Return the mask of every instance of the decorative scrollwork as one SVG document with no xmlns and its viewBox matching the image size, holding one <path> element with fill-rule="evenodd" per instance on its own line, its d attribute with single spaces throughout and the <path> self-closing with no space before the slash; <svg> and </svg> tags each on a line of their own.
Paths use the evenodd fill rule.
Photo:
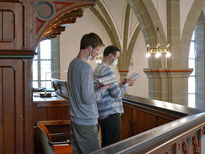
<svg viewBox="0 0 205 154">
<path fill-rule="evenodd" d="M 192 143 L 194 147 L 194 154 L 200 154 L 200 147 L 198 143 L 200 142 L 198 141 L 197 140 L 195 134 L 192 138 Z"/>
<path fill-rule="evenodd" d="M 182 143 L 182 150 L 183 150 L 185 154 L 188 154 L 187 144 L 184 140 Z"/>
</svg>

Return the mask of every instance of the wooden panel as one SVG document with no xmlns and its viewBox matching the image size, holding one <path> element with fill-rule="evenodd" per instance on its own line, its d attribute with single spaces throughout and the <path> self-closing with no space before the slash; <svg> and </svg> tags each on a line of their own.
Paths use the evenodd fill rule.
<svg viewBox="0 0 205 154">
<path fill-rule="evenodd" d="M 56 111 L 55 113 L 56 109 L 52 107 L 50 108 L 48 108 L 47 111 L 47 120 L 56 120 L 57 116 L 56 118 Z"/>
<path fill-rule="evenodd" d="M 68 104 L 63 106 L 62 107 L 59 103 L 59 106 L 52 106 L 51 104 L 50 108 L 47 103 L 47 107 L 38 106 L 38 104 L 36 103 L 34 103 L 34 125 L 36 125 L 38 121 L 55 120 L 69 120 L 70 118 Z"/>
<path fill-rule="evenodd" d="M 22 49 L 23 43 L 23 27 L 24 29 L 23 22 L 23 16 L 22 18 L 23 12 L 23 8 L 22 3 L 11 3 L 1 2 L 0 9 L 0 10 L 2 13 L 1 17 L 3 18 L 0 20 L 4 20 L 2 21 L 3 25 L 2 25 L 0 30 L 1 35 L 0 44 L 0 50 L 18 50 Z"/>
<path fill-rule="evenodd" d="M 60 119 L 70 119 L 69 108 L 70 107 L 63 107 L 56 109 L 56 114 L 59 120 Z"/>
<path fill-rule="evenodd" d="M 6 150 L 8 154 L 10 154 L 15 153 L 16 149 L 15 148 L 15 111 L 14 88 L 14 70 L 11 69 L 13 68 L 3 68 L 3 106 L 3 114 L 4 120 L 3 118 L 4 123 L 3 128 L 4 126 L 3 134 L 4 132 L 4 148 L 8 150 Z"/>
<path fill-rule="evenodd" d="M 23 110 L 24 104 L 23 100 L 24 96 L 23 91 L 23 64 L 21 60 L 17 60 L 16 62 L 16 66 L 14 71 L 15 73 L 14 78 L 15 84 L 14 82 L 15 88 L 14 86 L 15 94 L 14 92 L 15 100 L 15 105 L 14 103 L 15 109 L 15 119 L 16 129 L 15 127 L 16 135 L 16 139 L 15 137 L 16 143 L 16 151 L 20 152 L 18 153 L 23 153 L 23 140 L 24 133 L 23 135 L 24 123 L 24 115 Z M 28 128 L 24 129 L 27 130 L 27 129 Z"/>
<path fill-rule="evenodd" d="M 2 15 L 2 11 L 0 11 L 0 41 L 4 40 L 3 39 L 2 34 L 3 36 L 3 26 Z"/>
<path fill-rule="evenodd" d="M 2 98 L 3 87 L 2 82 L 3 84 L 2 73 L 2 69 L 0 66 L 0 153 L 3 154 L 3 144 L 4 146 L 3 141 L 4 143 L 3 136 L 3 96 Z"/>
<path fill-rule="evenodd" d="M 33 107 L 34 111 L 34 125 L 36 125 L 38 121 L 45 120 L 47 120 L 47 108 L 45 107 L 37 107 L 36 103 L 35 105 L 34 103 L 34 109 Z"/>
<path fill-rule="evenodd" d="M 125 139 L 134 135 L 136 135 L 145 131 L 159 126 L 177 119 L 179 118 L 175 116 L 170 114 L 171 113 L 167 113 L 160 111 L 159 111 L 153 108 L 149 108 L 146 106 L 140 106 L 128 104 L 124 102 L 123 104 L 124 108 L 124 114 L 122 117 L 122 122 L 121 139 Z"/>
<path fill-rule="evenodd" d="M 135 125 L 134 129 L 135 127 L 134 131 L 135 129 L 134 134 L 135 134 L 143 132 L 152 128 L 155 128 L 156 126 L 156 118 L 154 114 L 149 114 L 145 112 L 134 110 L 133 111 L 133 120 Z"/>
<path fill-rule="evenodd" d="M 132 108 L 128 107 L 130 106 L 124 105 L 124 113 L 122 117 L 121 136 L 121 140 L 125 139 L 131 136 L 132 134 L 133 127 L 132 126 Z"/>
<path fill-rule="evenodd" d="M 24 112 L 24 148 L 24 153 L 27 154 L 33 154 L 34 149 L 33 148 L 33 112 L 32 93 L 32 59 L 24 59 L 23 62 L 23 72 L 24 84 L 23 82 L 24 88 L 23 86 L 24 92 Z"/>
<path fill-rule="evenodd" d="M 2 143 L 0 149 L 0 153 L 6 153 L 10 154 L 19 153 L 24 153 L 24 145 L 27 143 L 25 137 L 24 133 L 29 133 L 31 137 L 32 135 L 29 129 L 27 128 L 29 127 L 24 127 L 24 113 L 23 106 L 24 108 L 23 77 L 23 64 L 22 60 L 2 60 L 1 58 L 0 63 L 0 126 L 0 143 Z M 29 121 L 29 125 L 33 125 L 31 121 Z M 33 145 L 29 145 L 30 147 L 28 148 L 32 149 Z M 30 101 L 31 103 L 31 99 L 30 97 Z M 32 115 L 31 111 L 30 114 Z M 32 151 L 29 152 L 32 153 Z"/>
<path fill-rule="evenodd" d="M 158 127 L 159 126 L 167 123 L 171 121 L 167 119 L 162 117 L 157 117 L 157 126 L 155 127 Z"/>
<path fill-rule="evenodd" d="M 3 11 L 3 41 L 10 42 L 12 42 L 14 39 L 14 27 L 15 29 L 14 25 L 15 21 L 14 23 L 15 19 L 14 21 L 14 12 L 10 11 Z"/>
</svg>

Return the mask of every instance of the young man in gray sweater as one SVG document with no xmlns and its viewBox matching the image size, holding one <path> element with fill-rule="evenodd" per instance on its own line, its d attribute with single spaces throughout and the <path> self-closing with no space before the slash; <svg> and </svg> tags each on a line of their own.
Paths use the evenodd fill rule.
<svg viewBox="0 0 205 154">
<path fill-rule="evenodd" d="M 80 49 L 79 53 L 77 57 L 73 59 L 69 65 L 67 77 L 68 77 L 68 83 L 70 99 L 70 115 L 72 131 L 71 140 L 72 148 L 75 154 L 79 154 L 83 153 L 84 154 L 92 152 L 100 148 L 99 134 L 99 129 L 97 123 L 98 116 L 97 101 L 101 100 L 101 97 L 106 90 L 110 86 L 105 86 L 98 90 L 94 92 L 93 72 L 91 66 L 87 63 L 92 60 L 93 60 L 96 55 L 98 55 L 98 52 L 101 46 L 103 46 L 103 42 L 97 34 L 93 33 L 89 33 L 84 35 L 81 40 L 80 45 Z"/>
</svg>

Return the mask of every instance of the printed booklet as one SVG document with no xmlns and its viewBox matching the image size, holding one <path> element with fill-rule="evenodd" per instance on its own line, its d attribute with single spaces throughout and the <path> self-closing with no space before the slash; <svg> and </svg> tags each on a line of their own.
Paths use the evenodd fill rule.
<svg viewBox="0 0 205 154">
<path fill-rule="evenodd" d="M 118 81 L 114 74 L 113 74 L 111 75 L 110 75 L 100 78 L 97 79 L 97 82 L 103 85 L 107 85 Z"/>
<path fill-rule="evenodd" d="M 113 74 L 111 75 L 110 75 L 100 78 L 97 79 L 97 82 L 103 85 L 106 85 L 111 84 L 115 82 L 119 82 L 118 81 L 115 75 Z M 134 78 L 135 79 L 141 76 L 139 73 L 134 72 L 132 73 L 125 78 L 127 79 Z"/>
</svg>

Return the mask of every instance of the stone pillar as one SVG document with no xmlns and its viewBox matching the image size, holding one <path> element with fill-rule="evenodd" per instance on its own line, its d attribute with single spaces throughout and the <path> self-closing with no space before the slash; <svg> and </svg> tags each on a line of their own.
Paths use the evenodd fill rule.
<svg viewBox="0 0 205 154">
<path fill-rule="evenodd" d="M 203 12 L 199 18 L 198 22 L 195 29 L 195 35 L 196 47 L 195 64 L 195 84 L 196 82 L 195 89 L 195 102 L 196 108 L 204 109 L 205 107 L 204 96 L 205 98 L 205 87 L 204 89 L 205 83 L 205 73 L 204 68 L 205 70 L 205 65 L 204 61 L 205 57 L 204 51 L 205 51 L 204 47 L 205 41 L 204 36 L 205 38 L 205 22 Z"/>
<path fill-rule="evenodd" d="M 178 0 L 167 0 L 167 41 L 170 45 L 171 58 L 162 57 L 158 60 L 162 60 L 161 61 L 160 65 L 149 65 L 149 68 L 145 68 L 144 71 L 147 75 L 149 79 L 149 98 L 154 99 L 171 102 L 184 105 L 187 106 L 188 104 L 188 78 L 190 74 L 193 70 L 188 68 L 188 54 L 184 54 L 189 51 L 185 51 L 181 50 L 180 33 L 180 1 Z M 154 57 L 153 56 L 152 61 L 154 61 L 153 59 Z"/>
<path fill-rule="evenodd" d="M 60 52 L 59 47 L 59 37 L 58 37 L 54 39 L 51 39 L 51 43 L 52 41 L 51 46 L 52 44 L 51 49 L 51 71 L 52 69 L 51 76 L 53 78 L 60 79 L 60 55 L 59 50 Z"/>
<path fill-rule="evenodd" d="M 187 81 L 190 74 L 193 70 L 194 69 L 186 69 L 182 70 L 178 69 L 157 69 L 159 70 L 153 69 L 144 69 L 144 71 L 147 75 L 149 79 L 149 98 L 154 99 L 170 102 L 171 102 L 187 106 L 187 87 L 188 89 Z"/>
<path fill-rule="evenodd" d="M 168 59 L 167 63 L 167 67 L 170 68 L 177 69 L 175 68 L 180 68 L 184 69 L 188 68 L 188 54 L 183 54 L 187 52 L 182 50 L 181 51 L 180 33 L 180 1 L 178 0 L 168 0 L 167 3 L 167 35 L 168 43 L 170 43 L 170 49 L 172 56 Z"/>
<path fill-rule="evenodd" d="M 120 77 L 120 81 L 122 81 L 128 74 L 129 70 L 119 70 Z"/>
</svg>

